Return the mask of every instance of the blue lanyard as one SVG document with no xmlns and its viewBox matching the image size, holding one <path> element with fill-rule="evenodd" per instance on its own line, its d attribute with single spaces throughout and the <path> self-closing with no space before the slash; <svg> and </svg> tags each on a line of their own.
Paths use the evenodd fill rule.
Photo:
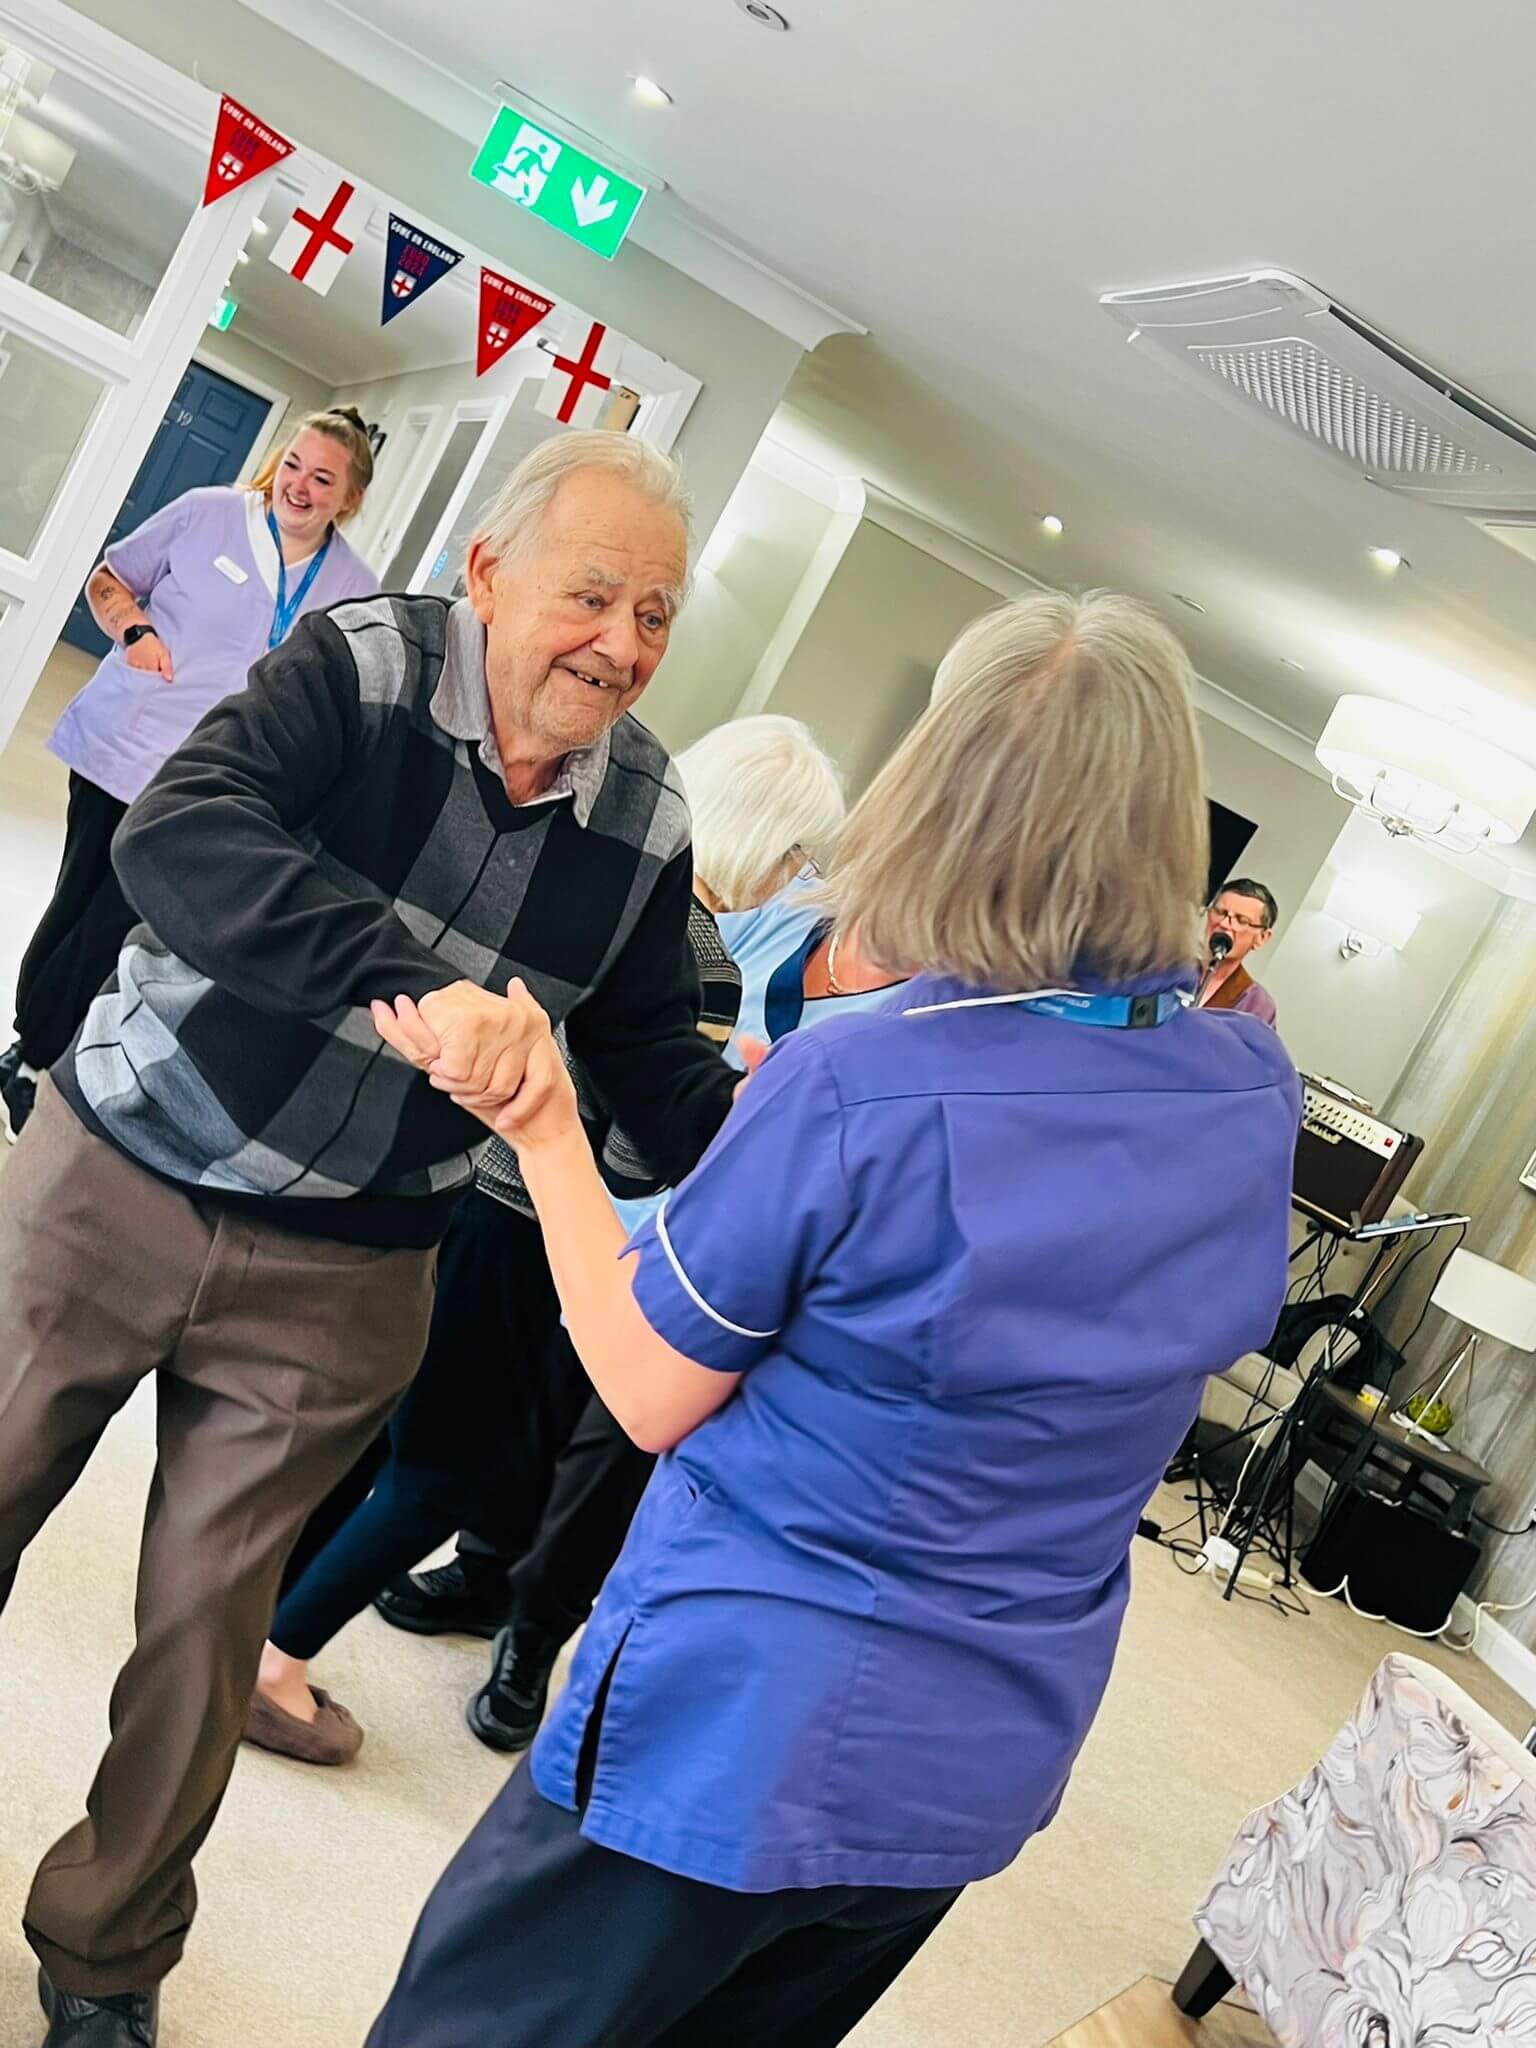
<svg viewBox="0 0 1536 2048">
<path fill-rule="evenodd" d="M 903 1013 L 913 1016 L 958 1009 L 1012 1005 L 1063 1021 L 1099 1027 L 1140 1029 L 1157 1027 L 1190 1005 L 1187 996 L 1177 989 L 1132 996 L 1097 995 L 1068 990 L 1049 990 L 1034 994 L 1003 994 L 961 999 L 929 1005 L 916 1006 Z"/>
<path fill-rule="evenodd" d="M 311 560 L 297 590 L 290 601 L 287 592 L 287 576 L 280 533 L 274 514 L 268 509 L 267 522 L 278 556 L 278 590 L 268 642 L 268 651 L 275 649 L 287 636 L 324 562 L 331 540 L 331 529 L 327 530 L 326 539 Z"/>
</svg>

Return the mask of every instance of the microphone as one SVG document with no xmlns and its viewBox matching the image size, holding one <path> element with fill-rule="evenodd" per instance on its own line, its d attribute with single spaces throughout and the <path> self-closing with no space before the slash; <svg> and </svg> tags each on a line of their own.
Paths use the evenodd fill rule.
<svg viewBox="0 0 1536 2048">
<path fill-rule="evenodd" d="M 1208 961 L 1197 990 L 1195 999 L 1197 1006 L 1204 996 L 1213 975 L 1232 950 L 1233 941 L 1229 932 L 1219 929 L 1210 937 L 1208 949 Z"/>
</svg>

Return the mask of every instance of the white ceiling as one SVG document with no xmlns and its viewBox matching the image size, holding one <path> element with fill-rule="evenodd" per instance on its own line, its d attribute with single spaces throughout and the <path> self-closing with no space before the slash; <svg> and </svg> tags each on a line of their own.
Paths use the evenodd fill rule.
<svg viewBox="0 0 1536 2048">
<path fill-rule="evenodd" d="M 349 13 L 481 92 L 504 76 L 668 180 L 675 196 L 774 267 L 869 325 L 869 337 L 834 336 L 807 361 L 790 392 L 795 424 L 894 494 L 1044 577 L 1076 585 L 1112 582 L 1165 603 L 1178 590 L 1207 606 L 1206 616 L 1169 606 L 1204 674 L 1310 738 L 1339 694 L 1359 687 L 1437 704 L 1498 730 L 1507 703 L 1522 736 L 1536 725 L 1536 569 L 1455 515 L 1397 500 L 1270 425 L 1206 402 L 1133 348 L 1096 302 L 1101 292 L 1271 265 L 1299 273 L 1511 413 L 1536 422 L 1536 292 L 1526 179 L 1536 15 L 1526 0 L 1390 0 L 1292 0 L 1281 10 L 1206 0 L 948 0 L 940 8 L 912 0 L 782 0 L 792 34 L 759 30 L 728 0 L 582 0 L 578 9 L 506 9 L 499 0 L 469 0 L 429 15 L 411 0 L 354 0 Z M 657 77 L 677 103 L 652 113 L 629 98 L 626 73 Z M 1398 547 L 1413 567 L 1388 580 L 1366 558 L 1373 542 Z M 1054 542 L 1037 525 L 1048 510 L 1066 523 Z"/>
</svg>

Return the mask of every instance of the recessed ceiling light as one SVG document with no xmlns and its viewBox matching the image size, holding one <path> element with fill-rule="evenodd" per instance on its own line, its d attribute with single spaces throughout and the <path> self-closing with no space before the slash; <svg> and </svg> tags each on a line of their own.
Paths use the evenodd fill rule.
<svg viewBox="0 0 1536 2048">
<path fill-rule="evenodd" d="M 657 108 L 673 105 L 673 96 L 656 81 L 642 74 L 630 74 L 633 97 L 646 106 Z"/>
<path fill-rule="evenodd" d="M 244 265 L 250 261 L 249 255 L 246 251 L 242 250 L 237 253 L 237 262 Z"/>
<path fill-rule="evenodd" d="M 769 0 L 736 0 L 737 7 L 757 24 L 778 33 L 789 32 L 790 23 L 777 7 L 769 4 Z"/>
<path fill-rule="evenodd" d="M 1280 657 L 1280 665 L 1296 672 L 1305 672 L 1303 665 L 1289 658 Z"/>
<path fill-rule="evenodd" d="M 1374 546 L 1367 551 L 1372 561 L 1385 573 L 1395 573 L 1398 569 L 1407 565 L 1404 557 L 1397 551 L 1388 547 Z"/>
<path fill-rule="evenodd" d="M 259 217 L 253 224 L 252 232 L 257 238 L 265 237 L 269 232 L 268 224 Z"/>
<path fill-rule="evenodd" d="M 1180 604 L 1201 615 L 1206 615 L 1207 609 L 1202 603 L 1181 592 L 1174 591 L 1169 594 Z"/>
<path fill-rule="evenodd" d="M 1048 534 L 1053 536 L 1060 535 L 1064 530 L 1064 523 L 1057 515 L 1048 514 L 1043 516 L 1040 522 L 1042 529 Z"/>
</svg>

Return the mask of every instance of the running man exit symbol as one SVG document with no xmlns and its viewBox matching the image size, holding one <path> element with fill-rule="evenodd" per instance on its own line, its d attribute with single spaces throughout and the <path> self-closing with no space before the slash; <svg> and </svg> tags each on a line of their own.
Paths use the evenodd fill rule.
<svg viewBox="0 0 1536 2048">
<path fill-rule="evenodd" d="M 472 166 L 470 176 L 523 207 L 554 228 L 608 259 L 622 246 L 645 194 L 645 188 L 541 127 L 519 108 L 503 105 Z"/>
</svg>

